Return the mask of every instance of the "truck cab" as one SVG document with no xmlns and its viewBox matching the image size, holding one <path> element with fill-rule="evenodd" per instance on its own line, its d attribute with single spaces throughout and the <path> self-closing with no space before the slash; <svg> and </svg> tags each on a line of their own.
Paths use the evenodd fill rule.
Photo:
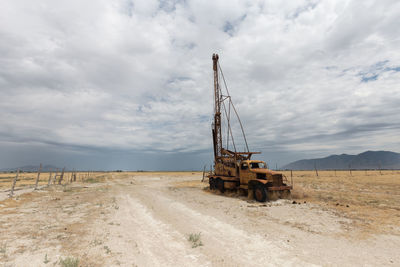
<svg viewBox="0 0 400 267">
<path fill-rule="evenodd" d="M 285 176 L 280 173 L 272 171 L 267 168 L 267 164 L 263 161 L 257 160 L 244 160 L 240 162 L 239 174 L 240 184 L 240 188 L 248 190 L 250 196 L 254 194 L 256 199 L 264 201 L 269 194 L 268 198 L 277 198 L 282 196 L 280 195 L 286 195 L 290 194 L 289 190 L 293 187 L 287 185 L 288 182 Z M 274 196 L 278 191 L 285 194 L 278 194 L 278 196 Z"/>
<path fill-rule="evenodd" d="M 241 184 L 248 184 L 248 181 L 254 179 L 261 178 L 261 179 L 265 177 L 265 174 L 263 174 L 263 170 L 267 170 L 267 165 L 265 162 L 257 160 L 244 160 L 240 162 L 239 175 L 240 180 Z"/>
</svg>

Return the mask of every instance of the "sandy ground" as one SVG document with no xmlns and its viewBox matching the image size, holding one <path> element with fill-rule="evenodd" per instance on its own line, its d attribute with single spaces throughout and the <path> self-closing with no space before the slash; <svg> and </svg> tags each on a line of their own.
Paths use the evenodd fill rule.
<svg viewBox="0 0 400 267">
<path fill-rule="evenodd" d="M 259 203 L 228 193 L 224 195 L 204 189 L 208 184 L 200 182 L 201 173 L 136 173 L 132 174 L 110 174 L 89 183 L 74 183 L 69 185 L 45 187 L 34 192 L 28 192 L 0 202 L 0 263 L 4 266 L 60 266 L 65 259 L 79 260 L 79 266 L 313 266 L 383 266 L 400 266 L 400 229 L 397 223 L 390 224 L 386 219 L 384 228 L 371 228 L 368 218 L 355 216 L 349 207 L 315 201 L 305 196 L 296 200 L 299 204 L 293 204 L 292 200 L 279 200 L 275 202 Z M 201 245 L 196 247 L 188 239 L 191 234 L 200 234 Z M 366 220 L 363 225 L 358 222 L 359 218 Z"/>
</svg>

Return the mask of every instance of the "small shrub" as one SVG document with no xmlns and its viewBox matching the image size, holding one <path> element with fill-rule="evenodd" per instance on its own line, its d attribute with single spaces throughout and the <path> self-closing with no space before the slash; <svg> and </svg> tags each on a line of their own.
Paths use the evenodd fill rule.
<svg viewBox="0 0 400 267">
<path fill-rule="evenodd" d="M 110 254 L 111 252 L 110 248 L 107 246 L 102 247 L 105 249 L 107 254 Z"/>
<path fill-rule="evenodd" d="M 188 238 L 188 241 L 192 243 L 192 248 L 197 248 L 195 247 L 203 246 L 203 244 L 201 240 L 201 233 L 191 233 Z"/>
<path fill-rule="evenodd" d="M 43 263 L 46 264 L 49 262 L 47 255 L 47 254 L 46 252 L 45 257 Z"/>
<path fill-rule="evenodd" d="M 2 254 L 6 254 L 6 244 L 3 244 L 0 248 L 0 253 Z"/>
<path fill-rule="evenodd" d="M 68 257 L 64 259 L 60 259 L 60 265 L 63 267 L 78 267 L 79 261 L 79 259 L 72 257 Z"/>
</svg>

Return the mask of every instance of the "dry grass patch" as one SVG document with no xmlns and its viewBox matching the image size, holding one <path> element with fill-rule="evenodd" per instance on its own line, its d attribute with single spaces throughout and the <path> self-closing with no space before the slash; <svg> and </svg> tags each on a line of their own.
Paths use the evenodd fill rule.
<svg viewBox="0 0 400 267">
<path fill-rule="evenodd" d="M 320 171 L 318 178 L 314 171 L 293 171 L 294 189 L 292 193 L 293 198 L 305 199 L 310 202 L 322 205 L 327 205 L 333 208 L 340 214 L 353 220 L 355 225 L 360 227 L 365 233 L 395 233 L 400 234 L 400 171 L 352 171 L 352 175 L 349 171 Z M 286 176 L 290 176 L 290 172 L 285 172 Z"/>
</svg>

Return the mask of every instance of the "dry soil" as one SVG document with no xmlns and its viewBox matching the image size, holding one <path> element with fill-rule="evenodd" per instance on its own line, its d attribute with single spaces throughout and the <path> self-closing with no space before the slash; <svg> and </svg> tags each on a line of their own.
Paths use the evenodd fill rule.
<svg viewBox="0 0 400 267">
<path fill-rule="evenodd" d="M 201 183 L 201 173 L 113 173 L 97 174 L 87 181 L 58 186 L 43 187 L 39 190 L 26 190 L 12 198 L 0 200 L 0 263 L 4 266 L 61 266 L 65 260 L 79 261 L 79 266 L 313 266 L 387 266 L 400 266 L 399 182 L 398 173 L 389 173 L 363 178 L 354 178 L 357 174 L 336 176 L 331 173 L 321 173 L 318 178 L 311 172 L 295 173 L 294 200 L 279 200 L 274 202 L 258 203 L 231 192 L 222 194 L 208 190 L 206 183 Z M 199 239 L 190 242 L 190 235 Z M 372 197 L 373 202 L 367 202 Z"/>
</svg>

